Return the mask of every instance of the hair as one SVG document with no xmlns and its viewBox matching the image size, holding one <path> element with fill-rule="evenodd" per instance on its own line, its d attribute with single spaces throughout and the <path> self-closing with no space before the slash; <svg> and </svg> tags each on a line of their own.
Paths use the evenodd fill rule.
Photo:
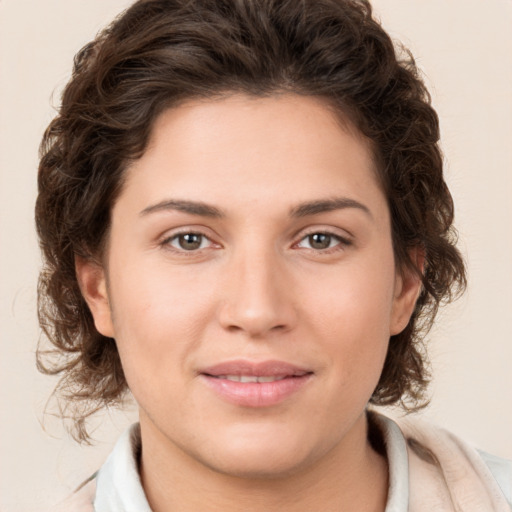
<svg viewBox="0 0 512 512">
<path fill-rule="evenodd" d="M 65 405 L 61 412 L 72 419 L 75 439 L 88 441 L 86 419 L 101 407 L 120 404 L 128 389 L 115 341 L 100 334 L 79 288 L 75 268 L 75 257 L 101 259 L 108 236 L 112 207 L 121 190 L 126 166 L 143 155 L 155 120 L 160 113 L 187 100 L 240 93 L 258 97 L 284 93 L 312 96 L 324 100 L 371 142 L 378 175 L 389 204 L 393 245 L 397 269 L 421 275 L 422 290 L 406 329 L 391 338 L 381 378 L 370 400 L 374 405 L 400 404 L 410 410 L 423 406 L 429 374 L 423 342 L 441 303 L 450 301 L 465 288 L 466 277 L 453 226 L 453 202 L 443 177 L 443 161 L 439 146 L 439 121 L 413 58 L 407 50 L 397 47 L 373 16 L 371 6 L 366 0 L 139 0 L 76 55 L 72 77 L 63 91 L 60 110 L 47 129 L 41 142 L 36 222 L 45 264 L 39 278 L 39 321 L 45 335 L 38 346 L 38 368 L 45 373 L 62 375 L 55 391 Z M 411 257 L 411 248 L 419 248 L 426 255 L 423 272 Z M 53 345 L 52 350 L 42 348 L 44 339 Z"/>
</svg>

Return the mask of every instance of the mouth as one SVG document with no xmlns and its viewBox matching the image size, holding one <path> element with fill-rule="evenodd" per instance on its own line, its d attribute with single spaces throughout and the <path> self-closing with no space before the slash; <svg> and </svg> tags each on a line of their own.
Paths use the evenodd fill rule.
<svg viewBox="0 0 512 512">
<path fill-rule="evenodd" d="M 246 407 L 269 407 L 277 405 L 301 391 L 314 375 L 313 371 L 280 361 L 249 362 L 245 361 L 229 361 L 202 370 L 199 374 L 203 382 L 221 399 L 235 405 Z"/>
<path fill-rule="evenodd" d="M 217 376 L 209 375 L 214 378 L 229 380 L 233 382 L 250 383 L 256 383 L 273 382 L 284 379 L 290 376 L 283 376 L 279 377 L 267 376 L 243 375 L 221 375 Z"/>
</svg>

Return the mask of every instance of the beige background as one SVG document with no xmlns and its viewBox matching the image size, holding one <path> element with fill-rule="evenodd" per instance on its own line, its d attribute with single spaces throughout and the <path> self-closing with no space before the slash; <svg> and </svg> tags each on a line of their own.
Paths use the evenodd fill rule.
<svg viewBox="0 0 512 512">
<path fill-rule="evenodd" d="M 434 372 L 431 407 L 423 414 L 486 450 L 512 458 L 512 364 L 512 28 L 512 1 L 504 0 L 374 0 L 376 10 L 391 34 L 412 48 L 432 90 L 434 103 L 441 117 L 447 176 L 455 197 L 461 246 L 468 262 L 470 285 L 466 298 L 446 310 L 429 338 Z M 55 381 L 37 374 L 34 363 L 34 348 L 39 334 L 35 316 L 35 285 L 40 262 L 33 226 L 33 206 L 36 188 L 37 148 L 42 132 L 54 113 L 49 104 L 58 104 L 58 93 L 70 74 L 72 56 L 108 21 L 130 2 L 123 0 L 0 0 L 0 316 L 1 326 L 0 397 L 0 511 L 39 511 L 63 496 L 98 467 L 121 430 L 135 417 L 134 412 L 109 414 L 97 421 L 96 447 L 76 446 L 64 433 L 58 420 L 48 415 L 44 418 L 47 432 L 42 431 L 43 408 Z"/>
</svg>

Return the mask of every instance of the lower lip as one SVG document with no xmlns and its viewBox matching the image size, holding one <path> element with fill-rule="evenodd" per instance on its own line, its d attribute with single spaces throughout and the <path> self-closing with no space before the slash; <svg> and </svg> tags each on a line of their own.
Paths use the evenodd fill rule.
<svg viewBox="0 0 512 512">
<path fill-rule="evenodd" d="M 245 383 L 218 378 L 203 374 L 201 376 L 206 384 L 225 400 L 239 406 L 258 408 L 277 405 L 299 391 L 311 378 L 313 374 L 307 374 L 303 376 L 289 377 L 271 382 L 257 382 Z"/>
</svg>

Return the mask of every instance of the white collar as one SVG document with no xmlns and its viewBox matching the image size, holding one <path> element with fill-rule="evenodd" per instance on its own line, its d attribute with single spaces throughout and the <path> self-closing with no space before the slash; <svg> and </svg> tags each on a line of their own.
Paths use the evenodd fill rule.
<svg viewBox="0 0 512 512">
<path fill-rule="evenodd" d="M 139 424 L 134 424 L 120 437 L 110 455 L 99 471 L 96 481 L 96 494 L 94 502 L 94 512 L 152 512 L 142 486 L 138 469 L 138 461 L 141 445 L 140 429 Z"/>
<path fill-rule="evenodd" d="M 142 486 L 138 469 L 138 462 L 141 446 L 140 428 L 138 424 L 134 424 L 119 438 L 112 452 L 98 473 L 96 484 L 96 495 L 93 509 L 97 512 L 152 512 Z M 382 415 L 373 413 L 372 416 L 382 434 L 389 466 L 389 484 L 388 501 L 384 512 L 407 512 L 409 495 L 408 457 L 405 439 L 398 425 L 392 420 Z"/>
</svg>

